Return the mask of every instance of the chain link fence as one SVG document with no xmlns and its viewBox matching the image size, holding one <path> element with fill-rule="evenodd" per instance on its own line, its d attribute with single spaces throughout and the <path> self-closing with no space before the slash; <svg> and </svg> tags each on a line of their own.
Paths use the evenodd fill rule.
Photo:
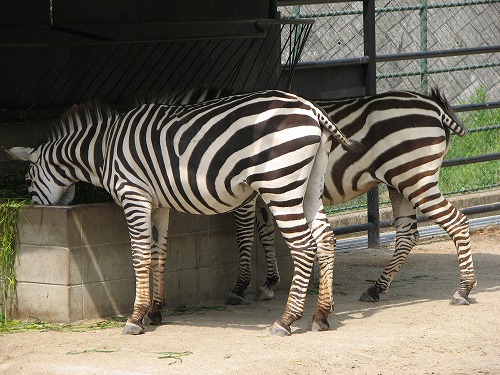
<svg viewBox="0 0 500 375">
<path fill-rule="evenodd" d="M 377 57 L 425 51 L 452 50 L 500 45 L 500 0 L 470 1 L 458 1 L 454 2 L 422 0 L 405 1 L 401 0 L 376 1 L 376 45 Z M 482 53 L 430 58 L 389 60 L 382 58 L 377 63 L 377 92 L 396 90 L 408 90 L 427 93 L 430 86 L 438 86 L 444 91 L 451 104 L 459 110 L 470 104 L 500 102 L 500 53 Z M 301 57 L 301 62 L 322 61 L 364 56 L 363 19 L 363 2 L 353 2 L 279 7 L 282 18 L 312 18 L 316 20 Z M 500 108 L 490 108 L 459 113 L 470 132 L 465 138 L 453 137 L 450 151 L 445 159 L 468 158 L 486 154 L 500 153 Z M 442 168 L 439 185 L 446 196 L 500 188 L 500 160 L 491 161 Z M 339 207 L 334 211 L 365 207 L 366 196 Z M 385 189 L 381 189 L 381 203 L 388 203 Z"/>
</svg>

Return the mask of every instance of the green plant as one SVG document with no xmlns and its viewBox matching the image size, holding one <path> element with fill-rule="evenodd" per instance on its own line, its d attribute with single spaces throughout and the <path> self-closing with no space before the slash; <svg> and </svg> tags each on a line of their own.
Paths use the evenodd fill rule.
<svg viewBox="0 0 500 375">
<path fill-rule="evenodd" d="M 17 216 L 23 205 L 27 204 L 29 198 L 29 194 L 25 182 L 25 177 L 26 171 L 1 170 L 0 173 L 0 239 L 1 243 L 0 254 L 0 322 L 5 322 L 8 318 L 8 313 L 15 304 L 15 290 L 16 286 L 15 265 L 15 261 L 17 253 L 16 243 L 17 235 Z M 77 183 L 74 203 L 78 204 L 87 203 L 107 202 L 112 200 L 110 196 L 104 189 L 94 187 L 89 184 Z"/>
<path fill-rule="evenodd" d="M 0 322 L 7 320 L 9 310 L 15 303 L 15 291 L 16 285 L 15 266 L 15 262 L 17 251 L 16 243 L 17 233 L 17 216 L 19 211 L 26 202 L 23 200 L 7 200 L 0 204 L 0 239 L 1 243 L 0 254 Z"/>
</svg>

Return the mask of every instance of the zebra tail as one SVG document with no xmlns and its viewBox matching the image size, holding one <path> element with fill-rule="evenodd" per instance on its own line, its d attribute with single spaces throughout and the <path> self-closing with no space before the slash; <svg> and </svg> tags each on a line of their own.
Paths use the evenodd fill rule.
<svg viewBox="0 0 500 375">
<path fill-rule="evenodd" d="M 468 131 L 458 115 L 454 112 L 444 94 L 436 87 L 431 88 L 430 98 L 434 101 L 441 107 L 444 112 L 442 119 L 442 124 L 447 127 L 456 134 L 460 136 L 467 135 Z"/>
<path fill-rule="evenodd" d="M 359 153 L 365 152 L 366 150 L 365 146 L 360 142 L 348 138 L 341 132 L 337 126 L 326 112 L 321 108 L 317 107 L 319 110 L 318 116 L 318 120 L 321 126 L 325 129 L 329 131 L 339 142 L 345 149 Z"/>
</svg>

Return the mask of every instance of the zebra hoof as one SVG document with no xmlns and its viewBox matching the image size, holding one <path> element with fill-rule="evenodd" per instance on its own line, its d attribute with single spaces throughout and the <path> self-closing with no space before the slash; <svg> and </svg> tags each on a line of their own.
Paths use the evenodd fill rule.
<svg viewBox="0 0 500 375">
<path fill-rule="evenodd" d="M 228 305 L 243 305 L 247 304 L 247 303 L 244 297 L 231 292 L 227 298 L 225 304 Z"/>
<path fill-rule="evenodd" d="M 379 295 L 376 291 L 371 288 L 369 288 L 364 292 L 363 292 L 359 299 L 360 301 L 365 302 L 372 302 L 372 303 L 380 301 L 379 300 Z"/>
<path fill-rule="evenodd" d="M 259 291 L 254 298 L 255 301 L 263 301 L 270 300 L 274 298 L 274 294 L 273 290 L 270 289 L 265 287 L 261 287 L 260 286 Z"/>
<path fill-rule="evenodd" d="M 138 322 L 134 323 L 131 322 L 127 322 L 123 330 L 122 331 L 122 335 L 128 335 L 126 334 L 135 335 L 141 334 L 145 332 L 145 329 L 143 324 Z"/>
<path fill-rule="evenodd" d="M 330 326 L 326 318 L 319 318 L 315 316 L 314 315 L 312 322 L 311 331 L 328 331 Z"/>
<path fill-rule="evenodd" d="M 162 316 L 161 311 L 155 311 L 147 314 L 148 322 L 146 322 L 146 317 L 144 322 L 145 324 L 154 325 L 161 325 L 162 321 Z"/>
<path fill-rule="evenodd" d="M 467 296 L 463 296 L 460 292 L 461 291 L 457 291 L 454 295 L 452 300 L 450 302 L 451 305 L 470 305 L 470 301 L 469 301 Z"/>
<path fill-rule="evenodd" d="M 276 321 L 275 321 L 273 325 L 270 329 L 269 335 L 272 336 L 278 336 L 283 337 L 290 336 L 291 334 L 291 328 L 280 319 Z"/>
</svg>

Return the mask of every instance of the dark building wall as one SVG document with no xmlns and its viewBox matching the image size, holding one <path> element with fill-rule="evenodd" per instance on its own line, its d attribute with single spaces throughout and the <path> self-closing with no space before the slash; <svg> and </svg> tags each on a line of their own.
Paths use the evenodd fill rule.
<svg viewBox="0 0 500 375">
<path fill-rule="evenodd" d="M 0 2 L 0 145 L 8 148 L 15 145 L 32 146 L 37 144 L 51 121 L 40 120 L 39 111 L 51 112 L 55 117 L 72 104 L 95 99 L 118 104 L 126 102 L 136 94 L 151 91 L 170 91 L 210 85 L 232 87 L 236 92 L 278 87 L 280 60 L 279 25 L 265 26 L 263 30 L 255 24 L 255 20 L 274 18 L 275 2 L 268 0 L 243 1 L 239 0 L 168 1 L 152 0 L 145 1 L 121 0 L 108 1 L 96 0 L 52 0 L 52 9 L 48 0 L 21 0 L 13 2 Z M 7 156 L 0 152 L 0 168 L 13 165 Z"/>
</svg>

